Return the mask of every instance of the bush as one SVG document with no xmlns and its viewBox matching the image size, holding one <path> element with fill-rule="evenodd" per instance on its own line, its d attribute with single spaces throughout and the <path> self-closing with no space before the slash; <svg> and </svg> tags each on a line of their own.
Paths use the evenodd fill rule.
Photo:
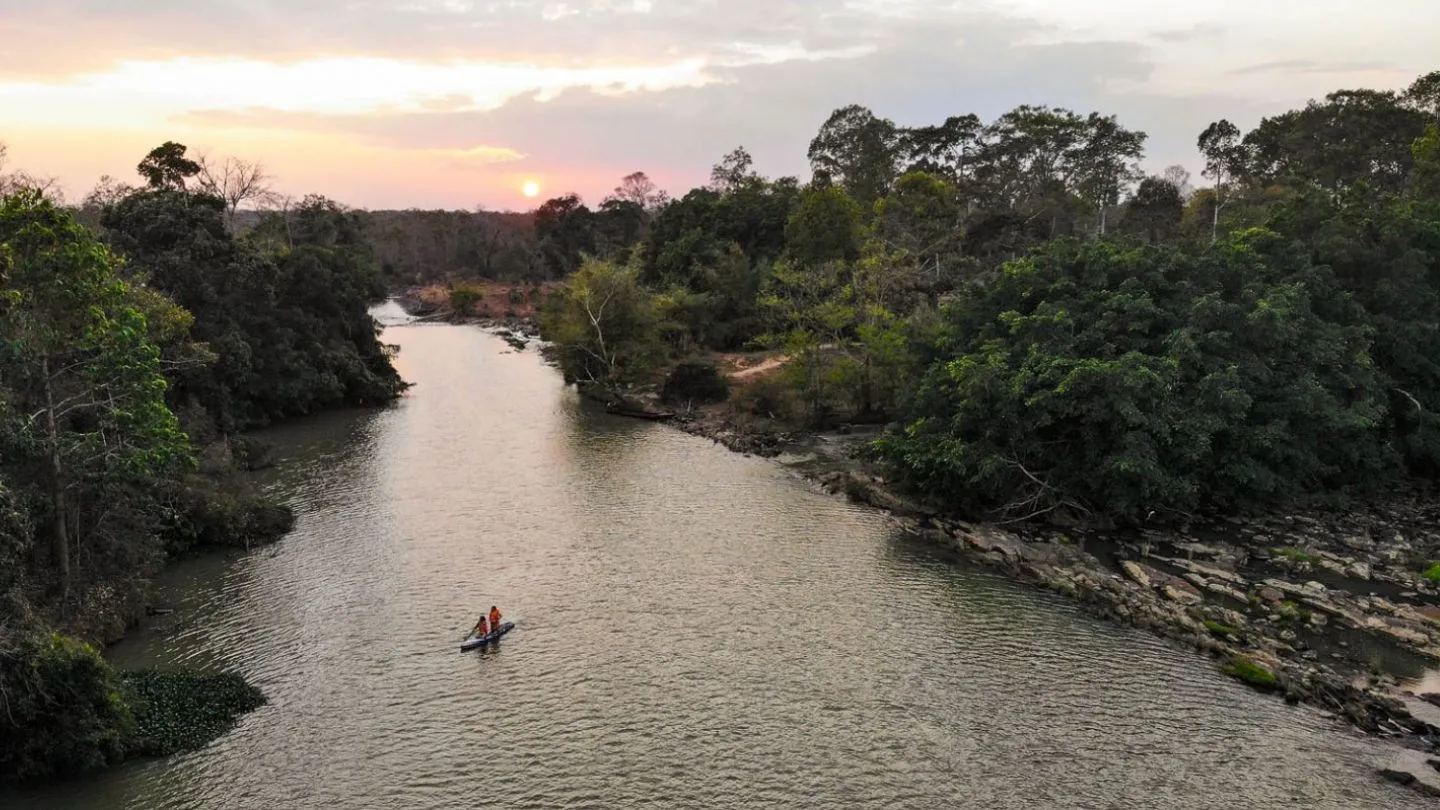
<svg viewBox="0 0 1440 810">
<path fill-rule="evenodd" d="M 124 692 L 134 711 L 134 733 L 128 741 L 127 753 L 132 756 L 163 756 L 186 750 L 198 749 L 230 729 L 240 716 L 265 704 L 266 700 L 262 692 L 235 673 L 210 674 L 182 671 L 150 670 L 128 671 L 124 676 Z"/>
<path fill-rule="evenodd" d="M 1434 584 L 1440 585 L 1440 561 L 1431 562 L 1430 566 L 1423 571 L 1422 576 L 1429 581 Z"/>
<path fill-rule="evenodd" d="M 780 420 L 790 418 L 794 412 L 794 392 L 786 386 L 782 380 L 775 376 L 757 377 L 740 386 L 733 394 L 731 400 L 732 406 L 736 412 Z"/>
<path fill-rule="evenodd" d="M 451 307 L 457 314 L 466 315 L 471 314 L 474 306 L 484 299 L 484 288 L 478 285 L 467 283 L 460 283 L 452 286 L 449 292 L 449 302 Z"/>
<path fill-rule="evenodd" d="M 727 381 L 719 372 L 713 362 L 703 361 L 691 361 L 678 364 L 668 375 L 663 385 L 661 393 L 662 399 L 667 402 L 685 402 L 714 403 L 724 401 L 730 393 Z"/>
<path fill-rule="evenodd" d="M 82 774 L 113 765 L 125 757 L 125 743 L 134 729 L 134 718 L 122 696 L 120 678 L 94 647 L 58 634 L 36 635 L 14 640 L 0 654 L 0 744 L 0 780 L 22 780 Z"/>
<path fill-rule="evenodd" d="M 507 294 L 507 302 L 513 307 L 523 306 L 526 302 L 526 294 L 518 288 L 511 288 Z"/>
</svg>

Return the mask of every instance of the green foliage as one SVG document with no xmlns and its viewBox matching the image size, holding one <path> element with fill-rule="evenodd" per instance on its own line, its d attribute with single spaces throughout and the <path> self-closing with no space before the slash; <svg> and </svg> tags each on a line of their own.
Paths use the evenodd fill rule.
<svg viewBox="0 0 1440 810">
<path fill-rule="evenodd" d="M 33 779 L 88 773 L 118 763 L 126 753 L 125 743 L 135 726 L 131 711 L 122 696 L 120 679 L 94 648 L 59 634 L 34 634 L 6 640 L 0 652 L 0 780 Z"/>
<path fill-rule="evenodd" d="M 611 392 L 623 390 L 647 378 L 654 373 L 665 353 L 661 337 L 661 320 L 656 296 L 640 285 L 636 268 L 594 259 L 587 261 L 549 302 L 541 313 L 540 326 L 545 339 L 552 344 L 549 349 L 568 381 L 594 385 Z"/>
<path fill-rule="evenodd" d="M 132 756 L 152 757 L 199 749 L 230 729 L 240 716 L 265 704 L 267 700 L 260 690 L 236 673 L 213 674 L 184 671 L 152 670 L 129 671 L 123 674 L 123 692 L 134 712 L 134 731 L 127 741 L 127 753 Z"/>
<path fill-rule="evenodd" d="M 1291 547 L 1278 547 L 1273 550 L 1276 555 L 1295 562 L 1301 562 L 1314 564 L 1318 562 L 1319 558 L 1315 555 L 1305 550 Z"/>
<path fill-rule="evenodd" d="M 260 230 L 284 234 L 286 247 L 269 254 L 252 242 L 234 239 L 225 228 L 223 203 L 214 198 L 161 189 L 133 194 L 107 209 L 103 221 L 115 246 L 129 257 L 132 272 L 194 314 L 193 334 L 217 357 L 215 363 L 184 367 L 174 375 L 170 401 L 173 406 L 193 398 L 214 416 L 222 431 L 240 430 L 324 409 L 389 401 L 403 386 L 380 343 L 367 306 L 385 294 L 378 267 L 365 245 L 361 219 L 331 201 L 315 196 L 261 224 Z"/>
<path fill-rule="evenodd" d="M 1207 630 L 1214 636 L 1222 638 L 1235 635 L 1238 631 L 1233 627 L 1211 619 L 1205 619 L 1203 624 Z"/>
<path fill-rule="evenodd" d="M 1227 675 L 1262 691 L 1272 691 L 1278 687 L 1278 681 L 1275 675 L 1267 668 L 1243 656 L 1236 656 L 1226 664 L 1223 671 Z"/>
<path fill-rule="evenodd" d="M 473 314 L 474 307 L 484 299 L 484 288 L 480 285 L 464 283 L 453 284 L 449 291 L 449 301 L 451 309 L 456 313 L 463 316 Z"/>
<path fill-rule="evenodd" d="M 1412 155 L 1414 163 L 1414 170 L 1411 181 L 1415 196 L 1432 200 L 1440 200 L 1440 126 L 1430 124 L 1426 127 L 1424 135 L 1412 144 Z"/>
<path fill-rule="evenodd" d="M 850 261 L 858 257 L 861 243 L 861 207 L 841 187 L 830 185 L 817 185 L 809 188 L 801 195 L 798 206 L 787 225 L 785 233 L 787 253 L 798 265 L 811 266 L 834 261 Z"/>
<path fill-rule="evenodd" d="M 880 450 L 912 484 L 966 507 L 1025 517 L 1067 501 L 1132 520 L 1156 511 L 1240 508 L 1344 485 L 1383 480 L 1399 472 L 1384 431 L 1384 381 L 1371 359 L 1363 314 L 1338 288 L 1332 275 L 1272 233 L 1252 230 L 1204 251 L 1061 241 L 1007 268 L 993 283 L 973 286 L 946 307 L 936 358 L 908 405 L 904 428 L 883 440 Z"/>
<path fill-rule="evenodd" d="M 1432 563 L 1421 573 L 1423 577 L 1432 583 L 1440 585 L 1440 560 Z"/>
</svg>

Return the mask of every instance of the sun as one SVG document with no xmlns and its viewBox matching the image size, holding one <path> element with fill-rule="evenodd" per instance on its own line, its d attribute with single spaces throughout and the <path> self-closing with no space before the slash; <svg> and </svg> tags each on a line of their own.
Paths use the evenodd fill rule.
<svg viewBox="0 0 1440 810">
<path fill-rule="evenodd" d="M 534 181 L 526 181 L 522 186 L 522 192 L 524 196 L 532 198 L 537 196 L 540 192 L 540 187 L 538 183 Z"/>
</svg>

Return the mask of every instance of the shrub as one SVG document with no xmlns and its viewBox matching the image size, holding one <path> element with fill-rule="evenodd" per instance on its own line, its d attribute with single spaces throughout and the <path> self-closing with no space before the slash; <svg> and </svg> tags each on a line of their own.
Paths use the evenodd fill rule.
<svg viewBox="0 0 1440 810">
<path fill-rule="evenodd" d="M 475 305 L 484 300 L 484 291 L 482 286 L 468 283 L 460 283 L 452 286 L 449 292 L 449 302 L 451 307 L 457 314 L 466 315 L 471 314 Z"/>
<path fill-rule="evenodd" d="M 120 678 L 94 647 L 58 634 L 36 635 L 13 640 L 7 649 L 0 652 L 0 724 L 0 779 L 19 780 L 74 775 L 101 769 L 119 762 L 125 754 L 125 742 L 134 728 L 133 715 L 122 697 Z"/>
<path fill-rule="evenodd" d="M 736 412 L 755 415 L 779 420 L 788 418 L 794 414 L 793 397 L 793 392 L 776 375 L 755 378 L 739 387 L 731 397 L 732 406 Z"/>
<path fill-rule="evenodd" d="M 680 363 L 669 373 L 662 387 L 661 396 L 666 402 L 681 402 L 690 401 L 702 403 L 714 403 L 724 401 L 729 395 L 729 386 L 725 379 L 718 371 L 714 363 L 706 361 L 690 361 Z"/>
<path fill-rule="evenodd" d="M 1423 571 L 1422 576 L 1434 584 L 1440 585 L 1440 561 L 1435 561 L 1430 564 L 1430 566 Z"/>
</svg>

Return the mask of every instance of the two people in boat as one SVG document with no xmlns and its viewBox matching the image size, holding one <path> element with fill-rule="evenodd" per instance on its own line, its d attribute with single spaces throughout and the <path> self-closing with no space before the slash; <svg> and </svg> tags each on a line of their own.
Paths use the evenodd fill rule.
<svg viewBox="0 0 1440 810">
<path fill-rule="evenodd" d="M 489 612 L 488 616 L 482 615 L 477 624 L 472 632 L 472 636 L 476 638 L 481 638 L 487 635 L 493 630 L 498 630 L 501 623 L 502 615 L 496 606 L 492 605 Z"/>
</svg>

